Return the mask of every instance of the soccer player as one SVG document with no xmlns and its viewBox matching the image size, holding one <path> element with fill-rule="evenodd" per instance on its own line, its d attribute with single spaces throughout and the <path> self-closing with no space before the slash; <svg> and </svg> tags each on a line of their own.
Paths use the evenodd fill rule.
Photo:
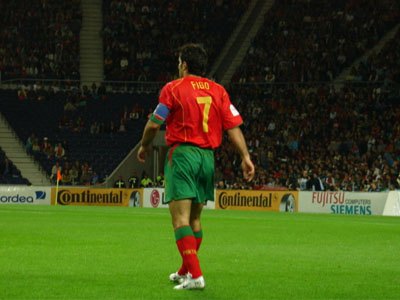
<svg viewBox="0 0 400 300">
<path fill-rule="evenodd" d="M 145 127 L 137 157 L 140 162 L 144 162 L 151 149 L 151 144 L 162 124 L 166 121 L 166 142 L 169 147 L 164 167 L 166 200 L 169 206 L 177 246 L 183 261 L 182 265 L 178 271 L 170 275 L 170 280 L 177 283 L 174 289 L 202 289 L 206 286 L 197 254 L 202 241 L 201 215 L 204 204 L 209 200 L 214 201 L 214 154 L 213 150 L 220 146 L 224 130 L 226 130 L 229 138 L 240 154 L 242 161 L 241 165 L 245 179 L 250 181 L 254 178 L 255 168 L 250 157 L 240 126 L 243 122 L 239 113 L 232 104 L 226 90 L 220 85 L 204 77 L 207 64 L 207 54 L 203 47 L 197 44 L 186 44 L 179 49 L 178 68 L 180 78 L 167 83 L 161 90 L 158 105 L 150 117 Z"/>
</svg>

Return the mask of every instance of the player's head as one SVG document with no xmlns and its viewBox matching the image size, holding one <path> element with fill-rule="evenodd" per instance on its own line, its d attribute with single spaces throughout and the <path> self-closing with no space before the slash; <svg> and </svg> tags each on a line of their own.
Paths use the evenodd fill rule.
<svg viewBox="0 0 400 300">
<path fill-rule="evenodd" d="M 189 43 L 191 44 L 186 44 L 181 47 L 178 51 L 179 55 L 179 63 L 178 67 L 179 71 L 179 76 L 182 77 L 187 74 L 189 74 L 201 76 L 205 76 L 207 66 L 208 58 L 207 54 L 205 50 L 201 45 L 197 44 Z"/>
</svg>

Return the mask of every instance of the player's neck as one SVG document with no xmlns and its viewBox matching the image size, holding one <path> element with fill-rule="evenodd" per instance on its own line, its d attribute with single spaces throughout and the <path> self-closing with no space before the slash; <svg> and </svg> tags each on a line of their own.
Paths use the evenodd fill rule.
<svg viewBox="0 0 400 300">
<path fill-rule="evenodd" d="M 182 76 L 185 77 L 193 77 L 202 78 L 202 76 L 197 75 L 189 73 L 186 73 Z"/>
</svg>

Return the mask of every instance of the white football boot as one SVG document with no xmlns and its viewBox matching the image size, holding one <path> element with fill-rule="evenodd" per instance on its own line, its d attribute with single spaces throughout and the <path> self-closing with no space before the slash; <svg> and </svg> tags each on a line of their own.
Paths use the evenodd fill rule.
<svg viewBox="0 0 400 300">
<path fill-rule="evenodd" d="M 205 281 L 203 276 L 201 276 L 195 279 L 188 277 L 180 284 L 175 286 L 174 289 L 179 290 L 197 290 L 195 289 L 201 290 L 205 288 Z"/>
<path fill-rule="evenodd" d="M 172 282 L 179 283 L 179 284 L 183 283 L 183 282 L 186 278 L 190 277 L 190 274 L 188 273 L 184 275 L 179 275 L 178 272 L 176 272 L 169 275 L 169 280 Z"/>
</svg>

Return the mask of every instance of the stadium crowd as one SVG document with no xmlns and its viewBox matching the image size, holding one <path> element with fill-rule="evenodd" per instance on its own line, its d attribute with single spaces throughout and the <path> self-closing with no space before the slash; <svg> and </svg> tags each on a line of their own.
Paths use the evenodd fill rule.
<svg viewBox="0 0 400 300">
<path fill-rule="evenodd" d="M 184 43 L 193 42 L 203 43 L 207 49 L 212 63 L 248 5 L 248 1 L 240 0 L 227 1 L 223 0 L 173 0 L 169 1 L 157 0 L 148 1 L 106 0 L 103 3 L 104 25 L 103 33 L 104 49 L 104 59 L 105 79 L 110 80 L 141 81 L 159 81 L 166 82 L 176 75 L 176 61 L 171 53 Z"/>
<path fill-rule="evenodd" d="M 80 0 L 16 0 L 14 1 L 3 1 L 0 13 L 0 69 L 2 80 L 26 78 L 67 79 L 79 79 L 79 41 L 81 22 Z"/>
<path fill-rule="evenodd" d="M 307 190 L 338 190 L 377 191 L 400 188 L 400 155 L 399 90 L 399 32 L 379 53 L 375 53 L 352 70 L 349 84 L 337 87 L 331 82 L 335 77 L 368 49 L 376 44 L 381 37 L 396 24 L 399 17 L 399 3 L 391 0 L 378 2 L 366 0 L 344 1 L 276 1 L 266 16 L 264 26 L 250 48 L 243 64 L 236 70 L 230 89 L 232 98 L 245 118 L 245 132 L 249 138 L 249 148 L 258 167 L 255 184 L 250 186 L 242 181 L 239 170 L 239 159 L 228 145 L 217 152 L 216 185 L 221 188 L 283 188 Z"/>
<path fill-rule="evenodd" d="M 264 25 L 248 50 L 244 63 L 237 70 L 233 78 L 233 82 L 292 82 L 331 81 L 345 68 L 369 48 L 376 44 L 383 35 L 397 23 L 400 15 L 400 6 L 398 1 L 392 0 L 379 1 L 367 0 L 336 1 L 318 0 L 303 1 L 299 0 L 276 1 L 266 15 Z"/>
<path fill-rule="evenodd" d="M 270 94 L 265 94 L 265 85 L 233 86 L 232 98 L 238 101 L 238 108 L 243 114 L 245 119 L 244 130 L 248 138 L 249 148 L 257 165 L 257 177 L 252 188 L 273 188 L 282 187 L 291 189 L 340 190 L 375 191 L 399 188 L 398 176 L 400 169 L 400 111 L 398 104 L 388 102 L 385 94 L 377 93 L 377 88 L 348 86 L 338 89 L 330 85 L 312 86 L 289 85 L 278 87 Z M 229 186 L 250 188 L 240 178 L 240 161 L 229 146 L 225 145 L 217 154 L 217 182 L 222 181 Z"/>
<path fill-rule="evenodd" d="M 50 139 L 47 137 L 40 138 L 34 133 L 32 133 L 25 142 L 25 147 L 28 154 L 33 156 L 36 160 L 40 161 L 44 166 L 49 165 L 51 169 L 46 171 L 50 171 L 49 176 L 52 183 L 56 184 L 59 178 L 59 185 L 96 185 L 100 180 L 97 174 L 92 168 L 90 164 L 86 161 L 82 162 L 77 159 L 72 161 L 71 161 L 68 142 L 65 140 L 61 142 L 61 141 L 54 139 Z M 56 177 L 59 170 L 61 178 Z"/>
<path fill-rule="evenodd" d="M 337 190 L 376 191 L 396 189 L 400 188 L 400 80 L 399 73 L 400 53 L 399 30 L 393 39 L 387 42 L 379 53 L 374 53 L 361 62 L 352 74 L 348 82 L 337 86 L 325 83 L 315 84 L 269 84 L 265 83 L 251 84 L 235 84 L 231 86 L 232 98 L 237 101 L 239 110 L 243 111 L 245 121 L 245 131 L 249 137 L 249 147 L 259 167 L 255 188 L 284 188 Z M 218 151 L 217 181 L 222 187 L 231 186 L 244 188 L 245 184 L 240 180 L 238 161 L 230 159 L 235 155 L 228 146 L 228 151 Z"/>
<path fill-rule="evenodd" d="M 346 85 L 336 86 L 331 82 L 340 72 L 379 40 L 393 26 L 400 16 L 398 2 L 391 0 L 378 1 L 366 0 L 316 1 L 284 0 L 276 2 L 265 18 L 265 24 L 249 49 L 243 64 L 237 70 L 228 91 L 245 120 L 244 129 L 254 161 L 257 165 L 256 180 L 251 185 L 244 183 L 239 171 L 239 159 L 226 139 L 223 147 L 216 151 L 216 184 L 218 188 L 329 190 L 378 191 L 400 188 L 400 119 L 399 96 L 400 32 L 379 51 L 353 67 Z M 103 5 L 104 23 L 103 27 L 105 78 L 111 80 L 158 81 L 165 82 L 176 75 L 176 61 L 171 59 L 171 51 L 188 40 L 205 43 L 212 63 L 246 7 L 247 1 L 208 0 L 204 2 L 193 0 L 150 1 L 104 0 Z M 27 77 L 46 78 L 79 79 L 79 32 L 81 24 L 80 1 L 18 0 L 6 4 L 6 9 L 0 11 L 2 30 L 0 34 L 0 68 L 3 79 Z M 46 89 L 34 85 L 18 92 L 19 101 L 58 101 L 63 108 L 58 118 L 57 132 L 96 135 L 129 131 L 132 120 L 146 118 L 149 112 L 139 105 L 126 106 L 114 112 L 116 119 L 110 122 L 91 114 L 88 105 L 105 103 L 108 97 L 105 87 L 62 88 L 56 87 Z M 103 170 L 94 170 L 87 161 L 70 161 L 68 141 L 54 139 L 48 141 L 35 133 L 26 142 L 28 153 L 45 156 L 51 164 L 51 179 L 55 178 L 57 170 L 62 170 L 63 184 L 95 184 L 102 180 L 98 174 Z M 1 160 L 1 176 L 8 162 Z"/>
<path fill-rule="evenodd" d="M 360 82 L 364 82 L 380 84 L 386 87 L 394 89 L 393 85 L 400 82 L 400 29 L 398 29 L 394 37 L 388 42 L 384 46 L 379 53 L 374 53 L 362 61 L 352 69 L 347 79 L 355 83 Z"/>
</svg>

